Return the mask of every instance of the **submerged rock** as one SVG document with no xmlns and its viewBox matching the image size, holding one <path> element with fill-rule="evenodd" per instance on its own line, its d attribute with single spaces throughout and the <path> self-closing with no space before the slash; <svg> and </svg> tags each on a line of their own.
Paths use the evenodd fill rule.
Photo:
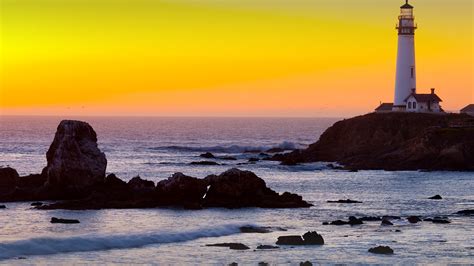
<svg viewBox="0 0 474 266">
<path fill-rule="evenodd" d="M 229 249 L 236 250 L 246 250 L 250 249 L 249 247 L 241 243 L 219 243 L 217 244 L 208 244 L 205 246 L 214 247 L 228 247 Z"/>
<path fill-rule="evenodd" d="M 220 165 L 219 163 L 211 161 L 198 161 L 196 162 L 191 162 L 190 165 L 196 165 L 207 166 L 211 166 Z"/>
<path fill-rule="evenodd" d="M 474 210 L 461 210 L 463 211 L 459 211 L 456 213 L 460 215 L 469 216 L 474 215 Z"/>
<path fill-rule="evenodd" d="M 300 266 L 312 266 L 313 264 L 311 262 L 307 261 L 303 262 L 302 263 L 301 261 Z"/>
<path fill-rule="evenodd" d="M 449 224 L 452 222 L 446 219 L 440 218 L 435 217 L 437 218 L 433 218 L 432 221 L 432 223 L 439 224 Z"/>
<path fill-rule="evenodd" d="M 436 195 L 431 197 L 427 198 L 429 199 L 434 200 L 442 200 L 443 199 L 440 195 Z"/>
<path fill-rule="evenodd" d="M 304 245 L 304 242 L 301 236 L 297 235 L 293 235 L 291 236 L 282 236 L 278 237 L 276 244 L 279 245 Z"/>
<path fill-rule="evenodd" d="M 388 246 L 376 246 L 378 247 L 370 248 L 368 251 L 368 252 L 376 254 L 384 254 L 389 255 L 394 253 L 393 249 Z"/>
<path fill-rule="evenodd" d="M 59 125 L 53 141 L 47 153 L 47 165 L 43 170 L 43 175 L 47 177 L 46 186 L 55 189 L 66 197 L 76 193 L 82 193 L 93 186 L 104 182 L 107 161 L 104 153 L 99 150 L 97 143 L 97 136 L 95 131 L 88 123 L 79 121 L 67 120 L 63 120 Z"/>
<path fill-rule="evenodd" d="M 208 159 L 212 159 L 216 158 L 212 153 L 208 152 L 205 153 L 200 155 L 200 157 Z"/>
<path fill-rule="evenodd" d="M 52 217 L 50 222 L 53 223 L 71 224 L 75 224 L 80 223 L 80 221 L 75 219 L 64 219 L 60 218 Z"/>
<path fill-rule="evenodd" d="M 44 205 L 42 202 L 34 202 L 30 204 L 30 206 L 37 207 Z"/>
<path fill-rule="evenodd" d="M 392 226 L 393 224 L 390 220 L 386 219 L 382 219 L 381 225 L 384 226 Z"/>
<path fill-rule="evenodd" d="M 349 199 L 344 200 L 340 199 L 341 200 L 334 201 L 328 200 L 327 203 L 335 203 L 350 204 L 354 204 L 361 203 L 363 202 Z"/>
<path fill-rule="evenodd" d="M 274 249 L 278 249 L 281 247 L 269 245 L 260 245 L 255 249 L 260 250 L 269 250 Z"/>
<path fill-rule="evenodd" d="M 0 209 L 6 209 L 6 205 L 0 205 Z"/>
<path fill-rule="evenodd" d="M 407 220 L 411 223 L 413 223 L 411 224 L 417 223 L 422 221 L 421 218 L 420 218 L 417 216 L 410 216 L 406 218 L 408 219 Z"/>
<path fill-rule="evenodd" d="M 242 233 L 269 233 L 271 232 L 268 228 L 260 227 L 248 226 L 244 226 L 239 228 Z"/>
</svg>

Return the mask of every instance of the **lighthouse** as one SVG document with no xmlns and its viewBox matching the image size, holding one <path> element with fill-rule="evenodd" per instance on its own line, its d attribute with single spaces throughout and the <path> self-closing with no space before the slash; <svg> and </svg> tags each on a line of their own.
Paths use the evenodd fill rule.
<svg viewBox="0 0 474 266">
<path fill-rule="evenodd" d="M 415 31 L 417 28 L 413 11 L 414 7 L 408 3 L 408 0 L 406 2 L 401 8 L 401 12 L 398 18 L 399 21 L 396 28 L 398 31 L 398 50 L 397 59 L 396 78 L 394 102 L 392 111 L 406 111 L 406 104 L 405 100 L 413 93 L 416 93 L 416 77 L 415 54 Z"/>
</svg>

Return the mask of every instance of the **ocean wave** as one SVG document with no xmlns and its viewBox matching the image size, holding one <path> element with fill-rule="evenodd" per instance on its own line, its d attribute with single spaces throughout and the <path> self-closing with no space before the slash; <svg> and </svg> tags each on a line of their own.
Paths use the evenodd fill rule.
<svg viewBox="0 0 474 266">
<path fill-rule="evenodd" d="M 54 238 L 44 237 L 0 243 L 0 260 L 11 259 L 23 256 L 44 255 L 49 255 L 74 252 L 87 252 L 120 249 L 137 248 L 154 244 L 165 244 L 182 242 L 194 240 L 201 238 L 226 236 L 241 233 L 240 228 L 244 226 L 251 226 L 247 224 L 239 225 L 226 225 L 209 228 L 203 228 L 195 230 L 174 233 L 166 232 L 155 232 L 139 234 L 117 235 L 112 235 L 100 236 L 94 235 L 76 236 L 64 238 Z"/>
<path fill-rule="evenodd" d="M 167 150 L 187 152 L 203 152 L 226 153 L 233 153 L 256 152 L 265 152 L 271 149 L 281 149 L 285 151 L 290 151 L 307 147 L 307 145 L 303 144 L 299 144 L 291 142 L 286 141 L 274 146 L 249 146 L 241 145 L 219 146 L 220 145 L 214 146 L 200 146 L 196 147 L 186 146 L 172 146 L 154 147 L 149 149 L 154 150 Z"/>
</svg>

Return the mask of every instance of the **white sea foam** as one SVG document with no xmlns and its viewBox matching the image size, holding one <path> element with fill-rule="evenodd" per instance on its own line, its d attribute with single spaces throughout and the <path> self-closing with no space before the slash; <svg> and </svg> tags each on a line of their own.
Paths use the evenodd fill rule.
<svg viewBox="0 0 474 266">
<path fill-rule="evenodd" d="M 102 235 L 104 236 L 92 235 L 76 236 L 64 238 L 54 238 L 48 237 L 40 238 L 36 238 L 0 243 L 0 260 L 10 259 L 23 256 L 46 255 L 74 252 L 84 252 L 99 251 L 115 249 L 123 249 L 136 248 L 156 244 L 165 244 L 182 242 L 195 240 L 201 238 L 226 236 L 240 233 L 240 227 L 249 225 L 247 224 L 235 225 L 225 225 L 207 228 L 202 228 L 194 230 L 181 232 L 153 232 L 140 234 L 118 235 Z"/>
</svg>

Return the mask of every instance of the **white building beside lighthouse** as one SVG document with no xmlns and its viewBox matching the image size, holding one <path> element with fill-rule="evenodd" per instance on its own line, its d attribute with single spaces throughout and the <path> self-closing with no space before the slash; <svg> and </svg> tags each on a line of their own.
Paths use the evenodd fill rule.
<svg viewBox="0 0 474 266">
<path fill-rule="evenodd" d="M 415 49 L 415 32 L 417 28 L 414 15 L 414 7 L 406 0 L 405 4 L 401 6 L 401 11 L 398 20 L 397 28 L 398 32 L 398 45 L 394 102 L 392 103 L 382 103 L 376 110 L 376 112 L 428 112 L 439 113 L 444 111 L 440 105 L 441 99 L 435 94 L 435 90 L 431 88 L 431 93 L 427 94 L 417 94 L 416 72 Z"/>
</svg>

